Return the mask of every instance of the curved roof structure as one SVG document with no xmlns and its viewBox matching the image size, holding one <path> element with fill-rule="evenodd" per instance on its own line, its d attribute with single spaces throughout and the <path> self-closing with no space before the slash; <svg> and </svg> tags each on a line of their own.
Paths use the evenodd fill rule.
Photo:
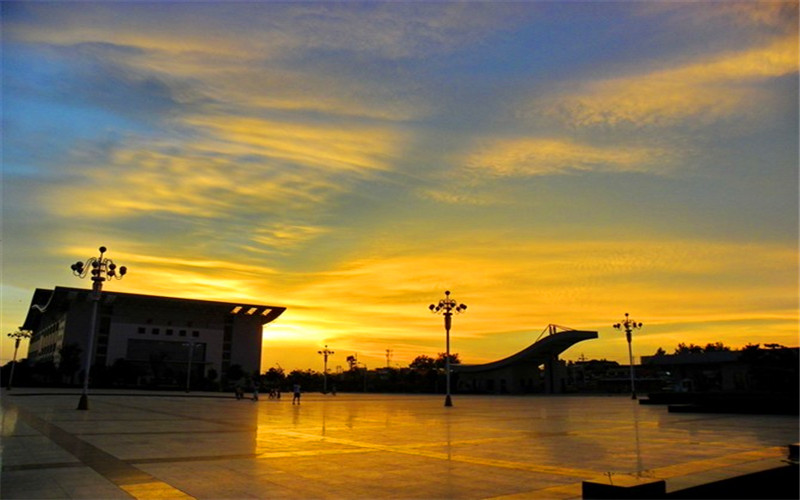
<svg viewBox="0 0 800 500">
<path fill-rule="evenodd" d="M 452 365 L 453 372 L 472 373 L 496 370 L 520 363 L 533 363 L 538 364 L 548 359 L 552 359 L 578 342 L 598 338 L 598 331 L 584 331 L 549 325 L 547 329 L 548 335 L 542 338 L 544 331 L 538 340 L 528 347 L 504 359 L 480 365 L 466 365 L 462 364 Z"/>
</svg>

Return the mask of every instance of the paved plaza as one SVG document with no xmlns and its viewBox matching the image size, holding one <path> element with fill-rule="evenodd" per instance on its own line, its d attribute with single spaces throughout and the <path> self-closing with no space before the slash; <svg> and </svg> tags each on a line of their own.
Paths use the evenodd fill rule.
<svg viewBox="0 0 800 500">
<path fill-rule="evenodd" d="M 514 397 L 454 395 L 454 408 L 443 407 L 443 397 L 427 395 L 305 394 L 299 407 L 285 394 L 283 400 L 236 400 L 230 395 L 195 393 L 91 392 L 89 411 L 77 411 L 78 393 L 72 391 L 16 389 L 2 394 L 2 498 L 201 498 L 352 498 L 580 498 L 582 481 L 600 477 L 619 482 L 636 477 L 666 478 L 668 491 L 702 478 L 712 478 L 785 457 L 787 444 L 798 442 L 798 419 L 790 416 L 751 416 L 720 414 L 671 414 L 662 406 L 642 406 L 624 396 L 550 396 Z"/>
</svg>

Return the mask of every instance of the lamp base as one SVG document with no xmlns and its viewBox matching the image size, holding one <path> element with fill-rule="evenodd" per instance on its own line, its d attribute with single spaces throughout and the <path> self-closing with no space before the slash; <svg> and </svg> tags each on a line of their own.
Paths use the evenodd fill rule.
<svg viewBox="0 0 800 500">
<path fill-rule="evenodd" d="M 86 394 L 82 394 L 80 398 L 77 410 L 87 410 L 89 409 L 88 404 L 88 397 Z"/>
<path fill-rule="evenodd" d="M 446 407 L 451 407 L 453 406 L 451 398 L 452 397 L 448 394 L 446 397 L 444 405 Z"/>
</svg>

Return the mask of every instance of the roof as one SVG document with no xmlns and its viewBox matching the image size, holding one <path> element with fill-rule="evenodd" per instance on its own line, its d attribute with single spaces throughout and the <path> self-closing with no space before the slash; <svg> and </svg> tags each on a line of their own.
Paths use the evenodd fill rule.
<svg viewBox="0 0 800 500">
<path fill-rule="evenodd" d="M 233 314 L 239 316 L 254 317 L 259 319 L 262 325 L 271 322 L 281 315 L 287 309 L 283 307 L 236 302 L 224 302 L 128 293 L 109 291 L 104 291 L 101 296 L 104 303 L 131 304 L 138 303 L 144 305 L 188 309 L 196 309 L 201 308 L 206 311 L 217 314 Z M 87 300 L 92 290 L 66 287 L 56 287 L 52 290 L 46 289 L 35 289 L 30 307 L 24 323 L 21 328 L 25 330 L 36 330 L 44 312 L 52 308 L 59 308 L 77 300 Z"/>
<path fill-rule="evenodd" d="M 539 339 L 528 347 L 504 359 L 480 365 L 471 365 L 459 364 L 453 366 L 453 370 L 464 373 L 471 373 L 489 371 L 500 369 L 519 363 L 534 362 L 538 363 L 556 356 L 578 342 L 598 338 L 598 332 L 567 329 L 558 333 L 551 324 L 549 335 Z"/>
</svg>

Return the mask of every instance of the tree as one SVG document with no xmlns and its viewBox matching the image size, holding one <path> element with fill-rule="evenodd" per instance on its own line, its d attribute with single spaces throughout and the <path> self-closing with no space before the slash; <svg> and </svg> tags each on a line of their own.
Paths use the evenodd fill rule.
<svg viewBox="0 0 800 500">
<path fill-rule="evenodd" d="M 716 342 L 714 343 L 709 343 L 704 347 L 704 352 L 717 352 L 730 351 L 730 347 L 726 346 L 721 342 Z"/>
<path fill-rule="evenodd" d="M 447 357 L 447 353 L 438 353 L 437 357 L 435 361 L 435 366 L 440 369 L 445 369 Z M 456 364 L 460 364 L 459 353 L 451 353 L 449 357 L 451 365 Z"/>
<path fill-rule="evenodd" d="M 765 344 L 764 349 L 760 348 L 760 344 L 748 344 L 742 349 L 739 359 L 748 365 L 750 389 L 773 392 L 781 392 L 796 398 L 800 381 L 797 351 L 779 345 Z"/>
<path fill-rule="evenodd" d="M 675 354 L 681 354 L 692 353 L 694 354 L 703 352 L 703 348 L 701 346 L 691 343 L 689 344 L 679 343 L 675 350 Z"/>
<path fill-rule="evenodd" d="M 60 348 L 59 351 L 60 359 L 58 367 L 59 374 L 66 383 L 71 384 L 73 383 L 75 373 L 80 369 L 80 358 L 81 348 L 75 343 L 70 343 Z"/>
<path fill-rule="evenodd" d="M 356 370 L 358 361 L 355 355 L 349 355 L 351 356 L 347 356 L 346 361 L 347 362 L 349 366 L 349 370 L 352 371 Z"/>
<path fill-rule="evenodd" d="M 284 370 L 280 367 L 271 367 L 264 375 L 264 381 L 271 387 L 278 388 L 282 386 L 285 379 L 285 375 Z"/>
<path fill-rule="evenodd" d="M 666 355 L 666 351 L 663 348 L 659 347 L 656 351 L 654 355 L 657 356 L 662 356 Z"/>
<path fill-rule="evenodd" d="M 290 384 L 299 384 L 303 392 L 320 391 L 323 389 L 323 374 L 310 369 L 304 370 L 296 369 L 289 373 L 287 379 Z"/>
<path fill-rule="evenodd" d="M 426 355 L 419 355 L 408 365 L 412 370 L 420 372 L 426 372 L 432 370 L 436 367 L 436 360 Z"/>
<path fill-rule="evenodd" d="M 213 368 L 209 368 L 206 374 L 205 379 L 203 383 L 205 390 L 220 390 L 220 385 L 216 382 L 219 377 L 219 373 Z"/>
<path fill-rule="evenodd" d="M 679 343 L 675 350 L 675 354 L 681 354 L 690 353 L 694 354 L 703 353 L 716 352 L 731 351 L 730 347 L 726 346 L 721 342 L 708 343 L 705 347 L 691 343 L 689 344 Z"/>
<path fill-rule="evenodd" d="M 245 377 L 245 373 L 240 364 L 232 364 L 226 372 L 226 378 L 230 381 L 237 381 Z"/>
</svg>

